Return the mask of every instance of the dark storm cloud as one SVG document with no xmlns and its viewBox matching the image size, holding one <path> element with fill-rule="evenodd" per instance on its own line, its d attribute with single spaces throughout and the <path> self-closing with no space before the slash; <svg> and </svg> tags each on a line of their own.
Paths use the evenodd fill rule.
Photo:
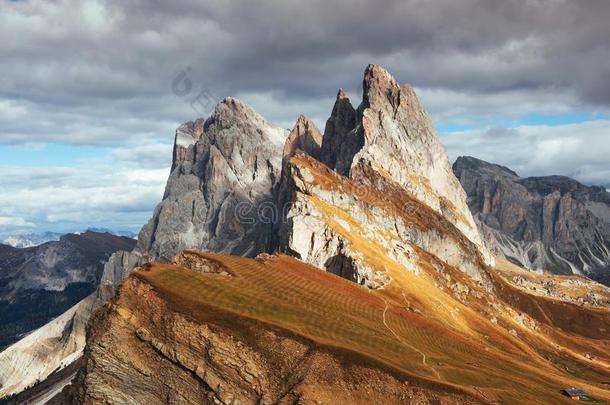
<svg viewBox="0 0 610 405">
<path fill-rule="evenodd" d="M 610 2 L 603 0 L 570 1 L 554 0 L 457 0 L 311 1 L 229 1 L 209 1 L 45 2 L 29 1 L 4 4 L 1 33 L 7 40 L 2 46 L 2 92 L 4 96 L 52 103 L 97 102 L 108 100 L 159 97 L 168 93 L 168 83 L 183 68 L 191 65 L 193 78 L 221 95 L 247 91 L 276 91 L 276 97 L 307 98 L 326 96 L 339 86 L 356 88 L 364 65 L 373 61 L 387 65 L 398 77 L 419 87 L 444 88 L 463 91 L 494 92 L 510 89 L 532 89 L 552 87 L 575 93 L 583 102 L 610 104 L 609 70 Z"/>
<path fill-rule="evenodd" d="M 59 175 L 36 177 L 35 188 L 23 188 L 28 181 L 14 181 L 37 173 L 17 167 L 0 167 L 6 191 L 0 195 L 0 218 L 21 218 L 23 223 L 57 222 L 76 217 L 89 227 L 92 212 L 101 224 L 126 212 L 152 206 L 162 193 L 174 128 L 180 123 L 208 113 L 214 103 L 227 95 L 241 97 L 271 121 L 290 128 L 300 113 L 305 113 L 321 126 L 329 114 L 337 88 L 344 87 L 357 105 L 362 72 L 368 63 L 378 63 L 388 68 L 400 82 L 414 84 L 436 123 L 474 127 L 474 131 L 443 136 L 452 155 L 468 154 L 507 164 L 528 174 L 569 173 L 584 181 L 608 183 L 610 164 L 597 143 L 607 143 L 609 123 L 601 120 L 591 126 L 537 127 L 486 130 L 531 114 L 578 114 L 610 111 L 610 0 L 339 0 L 262 0 L 254 1 L 178 0 L 174 1 L 132 0 L 29 0 L 0 2 L 0 144 L 56 143 L 101 145 L 112 150 L 101 162 L 83 162 L 79 168 L 50 168 L 42 171 Z M 177 94 L 171 83 L 183 72 L 193 86 L 188 94 Z M 193 100 L 202 90 L 207 91 L 204 104 Z M 579 131 L 596 133 L 585 144 Z M 99 183 L 93 191 L 83 186 L 96 178 Z M 52 192 L 61 177 L 64 194 Z M 122 184 L 115 183 L 119 171 Z M 123 200 L 111 201 L 118 194 Z"/>
</svg>

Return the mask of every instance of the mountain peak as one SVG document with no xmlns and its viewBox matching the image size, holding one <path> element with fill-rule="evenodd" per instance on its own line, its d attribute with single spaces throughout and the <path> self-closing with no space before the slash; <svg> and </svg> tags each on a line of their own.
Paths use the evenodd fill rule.
<svg viewBox="0 0 610 405">
<path fill-rule="evenodd" d="M 318 158 L 322 143 L 322 135 L 317 127 L 309 118 L 302 114 L 298 118 L 296 123 L 289 135 L 286 141 L 283 152 L 283 158 L 286 159 L 291 157 L 299 151 L 302 151 L 314 157 Z"/>
<path fill-rule="evenodd" d="M 469 156 L 461 156 L 456 159 L 453 166 L 453 170 L 459 178 L 459 173 L 463 170 L 471 169 L 472 170 L 476 170 L 482 173 L 493 174 L 511 177 L 514 178 L 518 178 L 519 176 L 516 172 L 504 166 L 487 162 L 477 158 Z"/>
<path fill-rule="evenodd" d="M 362 140 L 360 134 L 357 134 L 354 130 L 357 125 L 357 113 L 344 90 L 339 88 L 332 112 L 325 125 L 322 147 L 320 158 L 328 167 L 333 169 L 342 174 L 347 175 L 351 165 L 351 161 L 354 155 L 362 146 Z"/>
<path fill-rule="evenodd" d="M 382 108 L 387 109 L 388 103 L 394 111 L 399 104 L 400 92 L 400 88 L 397 82 L 389 72 L 380 66 L 375 64 L 369 64 L 365 70 L 363 81 L 363 100 L 360 108 Z"/>
<path fill-rule="evenodd" d="M 239 99 L 229 96 L 221 100 L 216 106 L 217 107 L 220 105 L 224 105 L 235 110 L 239 110 L 243 111 L 247 113 L 251 113 L 258 114 L 253 108 L 246 103 Z"/>
<path fill-rule="evenodd" d="M 340 100 L 348 100 L 349 102 L 349 98 L 347 94 L 344 90 L 343 88 L 340 88 L 337 93 L 336 100 L 336 102 Z"/>
<path fill-rule="evenodd" d="M 477 245 L 488 263 L 493 261 L 484 247 L 474 221 L 466 203 L 466 196 L 453 172 L 446 152 L 434 128 L 432 121 L 419 101 L 413 88 L 407 84 L 401 88 L 398 83 L 388 71 L 378 65 L 371 64 L 365 69 L 363 81 L 363 99 L 358 111 L 355 129 L 352 133 L 360 143 L 359 149 L 352 155 L 342 155 L 341 161 L 349 161 L 349 169 L 343 172 L 353 178 L 363 180 L 370 175 L 371 169 L 401 186 L 417 199 L 449 219 L 472 241 Z"/>
</svg>

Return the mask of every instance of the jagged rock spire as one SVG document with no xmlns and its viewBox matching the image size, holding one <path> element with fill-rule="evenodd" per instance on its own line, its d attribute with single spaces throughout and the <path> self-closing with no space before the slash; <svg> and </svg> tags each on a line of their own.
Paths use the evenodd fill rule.
<svg viewBox="0 0 610 405">
<path fill-rule="evenodd" d="M 378 65 L 370 64 L 365 69 L 363 80 L 363 99 L 359 109 L 362 110 L 366 108 L 381 109 L 388 109 L 393 112 L 397 110 L 400 104 L 400 98 L 401 90 L 398 84 L 391 74 Z"/>
<path fill-rule="evenodd" d="M 339 89 L 331 115 L 326 123 L 322 145 L 320 160 L 331 168 L 342 174 L 347 175 L 349 171 L 353 157 L 362 147 L 363 141 L 361 134 L 355 131 L 357 123 L 357 113 L 343 89 Z"/>
<path fill-rule="evenodd" d="M 343 175 L 362 180 L 373 170 L 399 184 L 416 198 L 446 217 L 472 241 L 479 246 L 488 263 L 492 262 L 491 256 L 484 247 L 474 221 L 466 203 L 466 195 L 454 175 L 448 157 L 429 117 L 417 97 L 412 87 L 408 85 L 401 87 L 391 74 L 380 66 L 371 64 L 366 67 L 363 79 L 363 98 L 358 110 L 354 111 L 344 93 L 340 91 L 324 135 L 322 161 Z M 342 119 L 349 124 L 342 127 L 334 124 Z"/>
<path fill-rule="evenodd" d="M 320 154 L 322 142 L 322 136 L 319 130 L 313 122 L 309 118 L 302 114 L 298 118 L 296 123 L 289 135 L 286 141 L 283 152 L 283 159 L 288 159 L 295 154 L 301 151 L 317 158 Z"/>
</svg>

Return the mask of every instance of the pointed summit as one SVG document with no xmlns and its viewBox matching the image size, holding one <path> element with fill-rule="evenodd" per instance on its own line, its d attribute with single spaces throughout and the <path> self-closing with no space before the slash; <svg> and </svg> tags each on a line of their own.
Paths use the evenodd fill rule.
<svg viewBox="0 0 610 405">
<path fill-rule="evenodd" d="M 176 148 L 178 157 L 168 179 L 163 200 L 156 209 L 154 216 L 141 232 L 137 248 L 151 260 L 163 259 L 170 260 L 181 250 L 193 248 L 208 251 L 223 251 L 241 255 L 255 255 L 264 250 L 267 236 L 259 223 L 251 223 L 248 218 L 241 222 L 234 220 L 236 207 L 246 206 L 251 207 L 272 199 L 273 191 L 281 175 L 282 150 L 288 134 L 286 130 L 270 123 L 248 105 L 234 98 L 228 97 L 218 103 L 204 123 L 198 122 L 181 126 Z"/>
<path fill-rule="evenodd" d="M 298 118 L 294 127 L 290 133 L 286 141 L 283 152 L 283 158 L 288 159 L 299 151 L 301 151 L 313 157 L 318 158 L 322 143 L 322 136 L 319 130 L 313 122 L 309 118 L 302 114 Z"/>
<path fill-rule="evenodd" d="M 331 116 L 327 122 L 322 145 L 322 161 L 329 167 L 341 174 L 357 180 L 366 180 L 372 170 L 400 185 L 413 196 L 448 219 L 479 247 L 487 262 L 491 262 L 491 257 L 484 247 L 474 221 L 466 203 L 466 195 L 454 175 L 447 155 L 430 119 L 412 87 L 408 85 L 401 87 L 388 71 L 378 65 L 370 64 L 365 68 L 363 80 L 363 99 L 356 112 L 343 91 L 339 91 Z"/>
<path fill-rule="evenodd" d="M 357 124 L 357 113 L 343 89 L 340 89 L 337 94 L 336 100 L 331 114 L 326 123 L 322 145 L 321 160 L 329 167 L 344 175 L 348 174 L 354 154 L 362 147 L 363 139 L 354 130 Z"/>
<path fill-rule="evenodd" d="M 362 110 L 366 108 L 387 109 L 394 112 L 398 107 L 400 103 L 400 88 L 397 82 L 389 72 L 380 66 L 375 64 L 369 64 L 365 70 L 363 81 L 363 98 L 362 103 L 359 109 Z"/>
</svg>

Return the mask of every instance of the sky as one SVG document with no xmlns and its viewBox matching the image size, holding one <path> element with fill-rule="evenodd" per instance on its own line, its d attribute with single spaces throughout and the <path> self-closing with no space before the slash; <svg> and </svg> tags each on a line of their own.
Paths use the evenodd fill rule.
<svg viewBox="0 0 610 405">
<path fill-rule="evenodd" d="M 465 154 L 510 167 L 523 176 L 558 174 L 570 176 L 587 184 L 610 186 L 610 0 L 359 0 L 331 1 L 251 0 L 247 1 L 173 0 L 82 0 L 0 0 L 0 236 L 14 232 L 75 231 L 93 226 L 138 231 L 161 198 L 169 171 L 174 130 L 179 124 L 208 114 L 216 102 L 228 95 L 242 99 L 274 123 L 290 128 L 302 112 L 323 128 L 338 88 L 344 88 L 356 106 L 360 101 L 360 84 L 365 66 L 374 62 L 387 68 L 400 82 L 412 84 L 432 117 L 452 160 Z"/>
</svg>

